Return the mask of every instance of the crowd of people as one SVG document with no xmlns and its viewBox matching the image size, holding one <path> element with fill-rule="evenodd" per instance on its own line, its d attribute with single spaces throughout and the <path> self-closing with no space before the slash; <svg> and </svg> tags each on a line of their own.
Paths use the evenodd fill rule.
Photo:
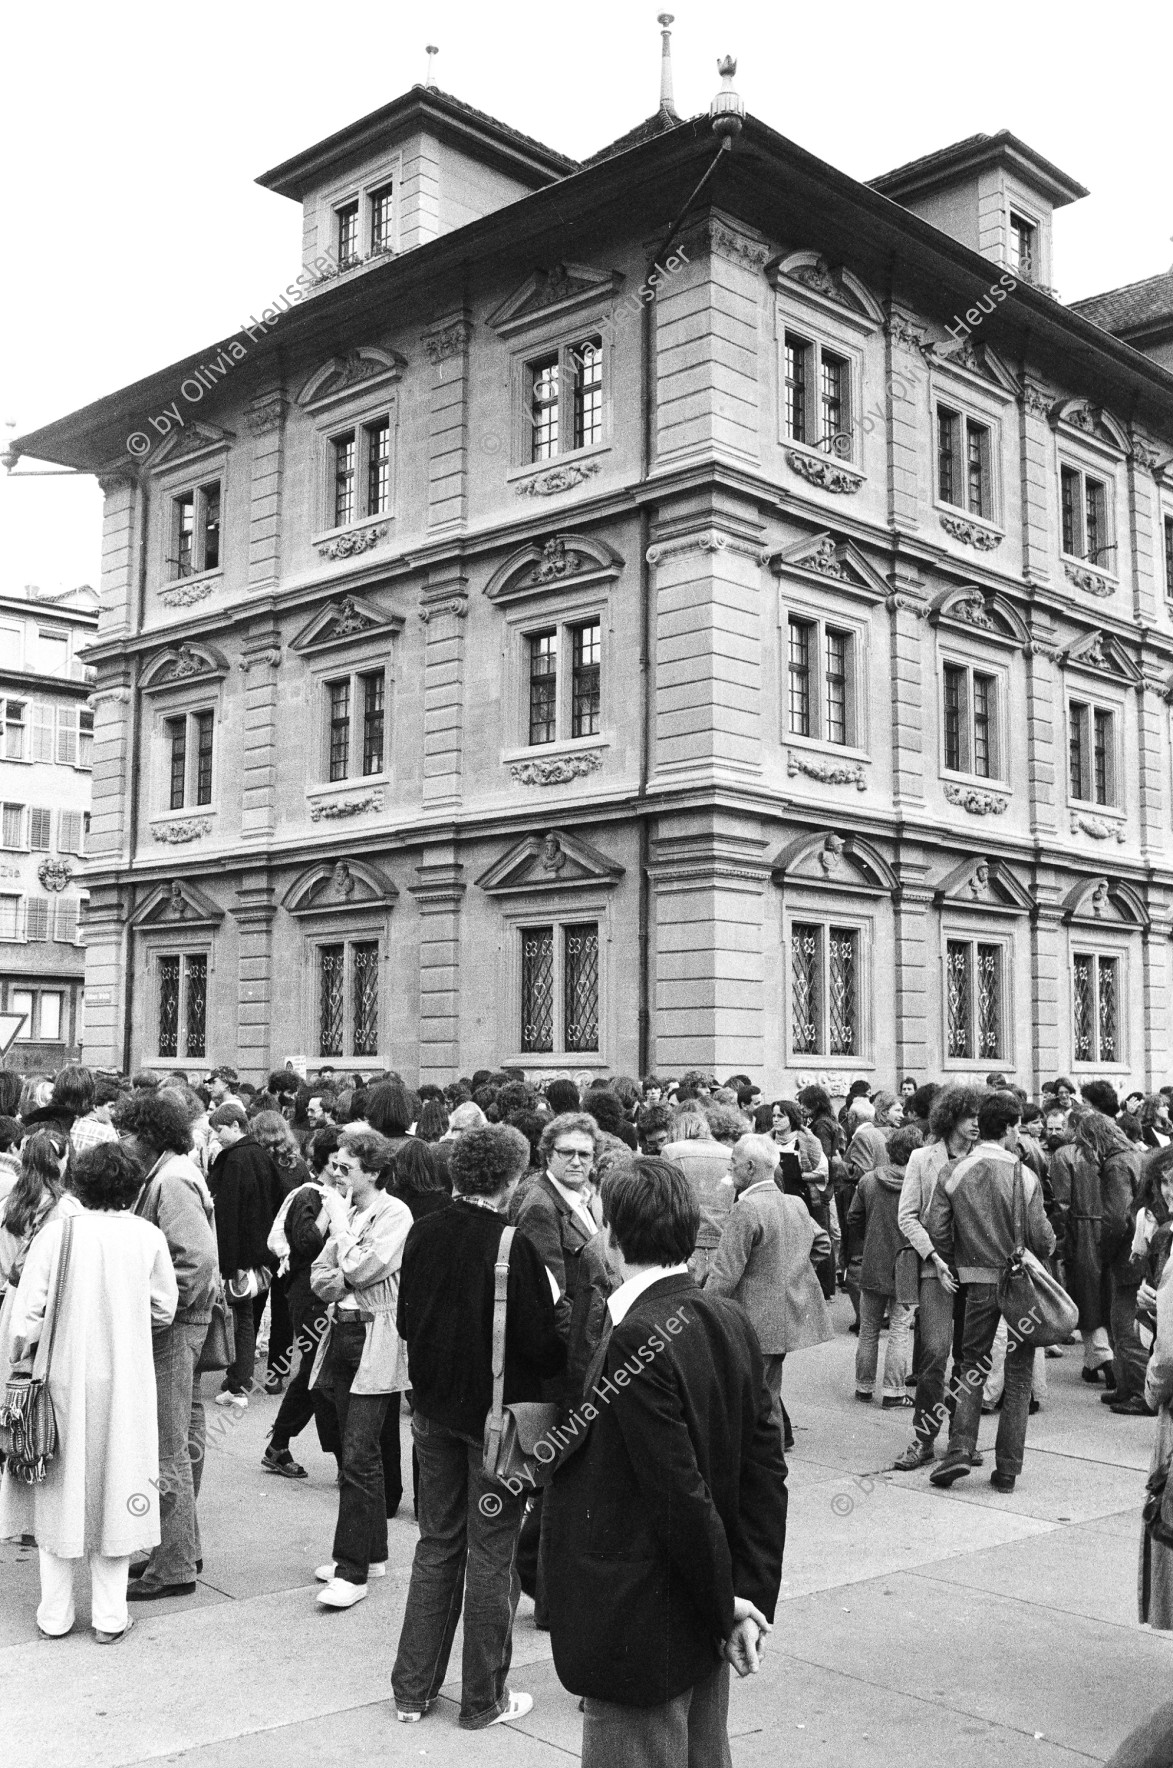
<svg viewBox="0 0 1173 1768">
<path fill-rule="evenodd" d="M 908 1413 L 912 1436 L 893 1466 L 945 1488 L 977 1468 L 980 1415 L 999 1410 L 991 1485 L 1009 1493 L 1022 1472 L 1029 1415 L 1046 1402 L 1046 1351 L 1007 1329 L 998 1286 L 1015 1250 L 1025 1245 L 1077 1304 L 1083 1383 L 1121 1418 L 1161 1416 L 1157 1455 L 1173 1446 L 1173 1289 L 1163 1282 L 1173 1233 L 1173 1089 L 1121 1098 L 1108 1082 L 1054 1080 L 1035 1101 L 997 1072 L 981 1085 L 853 1082 L 840 1109 L 820 1085 L 771 1101 L 747 1075 L 533 1080 L 510 1068 L 412 1089 L 396 1074 L 274 1071 L 258 1089 L 227 1068 L 118 1076 L 70 1066 L 53 1076 L 0 1076 L 0 1381 L 46 1378 L 57 1422 L 57 1453 L 33 1467 L 10 1448 L 0 1487 L 0 1536 L 35 1540 L 42 1574 L 37 1627 L 54 1638 L 74 1627 L 73 1567 L 88 1560 L 95 1638 L 113 1644 L 130 1630 L 133 1604 L 191 1594 L 204 1564 L 197 1509 L 207 1432 L 203 1379 L 215 1378 L 211 1404 L 239 1414 L 262 1392 L 280 1398 L 261 1463 L 275 1478 L 306 1479 L 292 1445 L 310 1425 L 337 1467 L 338 1517 L 317 1600 L 325 1610 L 353 1608 L 388 1567 L 388 1522 L 404 1500 L 400 1412 L 410 1410 L 411 1492 L 419 1533 L 392 1683 L 399 1720 L 418 1723 L 436 1702 L 463 1609 L 461 1723 L 471 1729 L 519 1718 L 533 1703 L 508 1682 L 517 1595 L 530 1593 L 564 1685 L 583 1698 L 585 1763 L 724 1761 L 729 1674 L 756 1670 L 780 1588 L 792 1422 L 783 1398 L 786 1356 L 832 1338 L 832 1309 L 850 1304 L 856 1401 Z M 1173 1550 L 1149 1543 L 1140 1618 L 1173 1629 Z M 488 1461 L 485 1419 L 511 1422 L 512 1461 Z"/>
</svg>

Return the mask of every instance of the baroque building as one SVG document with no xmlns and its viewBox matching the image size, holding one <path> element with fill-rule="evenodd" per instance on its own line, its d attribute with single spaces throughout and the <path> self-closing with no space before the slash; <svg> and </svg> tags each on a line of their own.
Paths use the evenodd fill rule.
<svg viewBox="0 0 1173 1768">
<path fill-rule="evenodd" d="M 506 1061 L 532 1072 L 746 1070 L 770 1087 L 1006 1071 L 1027 1085 L 1062 1070 L 1161 1082 L 1171 1074 L 1168 1015 L 1173 908 L 1173 385 L 1169 278 L 1066 308 L 1052 294 L 1052 213 L 1084 190 L 1010 133 L 973 138 L 864 185 L 749 118 L 724 149 L 706 116 L 682 121 L 670 106 L 581 166 L 431 87 L 421 87 L 277 168 L 259 182 L 304 210 L 303 270 L 236 335 L 28 437 L 17 450 L 99 474 L 106 498 L 101 617 L 94 644 L 95 800 L 88 868 L 86 1059 L 125 1067 L 230 1060 L 254 1080 L 275 1062 L 389 1066 L 423 1082 Z"/>
<path fill-rule="evenodd" d="M 94 714 L 87 701 L 93 674 L 82 660 L 82 651 L 93 641 L 98 623 L 98 594 L 87 585 L 51 597 L 28 585 L 23 595 L 0 595 L 0 942 L 0 1011 L 23 1020 L 4 1062 L 19 1071 L 52 1071 L 78 1057 L 83 1037 L 84 950 L 79 937 L 79 916 L 84 903 L 82 876 L 90 818 Z"/>
</svg>

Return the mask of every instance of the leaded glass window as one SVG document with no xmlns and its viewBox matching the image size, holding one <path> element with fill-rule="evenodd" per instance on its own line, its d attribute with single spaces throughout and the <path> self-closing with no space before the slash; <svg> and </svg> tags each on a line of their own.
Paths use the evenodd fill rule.
<svg viewBox="0 0 1173 1768">
<path fill-rule="evenodd" d="M 828 1054 L 836 1056 L 849 1056 L 857 1053 L 857 936 L 854 931 L 832 927 L 829 931 L 828 976 Z"/>
<path fill-rule="evenodd" d="M 939 495 L 941 501 L 953 504 L 960 504 L 957 479 L 957 461 L 960 420 L 958 414 L 943 407 L 938 407 L 938 473 Z"/>
<path fill-rule="evenodd" d="M 353 1056 L 374 1056 L 378 1049 L 379 950 L 378 941 L 356 942 L 352 948 L 353 1031 Z"/>
<path fill-rule="evenodd" d="M 206 1056 L 207 955 L 195 954 L 185 959 L 186 983 L 186 994 L 184 1018 L 186 1037 L 185 1057 L 202 1057 Z"/>
<path fill-rule="evenodd" d="M 969 511 L 980 517 L 989 517 L 992 511 L 989 462 L 990 458 L 989 431 L 986 427 L 967 420 L 966 439 L 967 502 Z"/>
<path fill-rule="evenodd" d="M 959 1060 L 990 1060 L 1003 1058 L 1002 949 L 997 945 L 950 939 L 946 948 L 946 1044 L 948 1057 Z"/>
<path fill-rule="evenodd" d="M 992 770 L 993 701 L 994 687 L 993 678 L 975 673 L 973 677 L 973 771 L 983 777 L 990 777 Z"/>
<path fill-rule="evenodd" d="M 851 1056 L 860 1054 L 860 1006 L 859 935 L 856 929 L 797 922 L 791 924 L 791 1055 Z"/>
<path fill-rule="evenodd" d="M 1061 471 L 1061 506 L 1062 548 L 1065 553 L 1076 556 L 1081 552 L 1081 538 L 1078 525 L 1079 474 L 1065 466 Z"/>
<path fill-rule="evenodd" d="M 160 1057 L 176 1057 L 178 1052 L 180 978 L 180 958 L 176 955 L 164 955 L 158 959 L 158 1053 Z"/>
<path fill-rule="evenodd" d="M 597 1051 L 599 1047 L 599 943 L 597 922 L 563 928 L 564 954 L 563 977 L 564 1013 L 564 1047 L 567 1052 Z"/>
<path fill-rule="evenodd" d="M 551 926 L 524 929 L 521 936 L 522 960 L 521 983 L 521 1048 L 524 1052 L 543 1053 L 553 1051 L 554 1013 L 554 931 Z"/>
<path fill-rule="evenodd" d="M 962 771 L 965 761 L 965 752 L 963 744 L 965 705 L 965 670 L 947 665 L 944 670 L 944 715 L 945 765 L 948 770 Z"/>
<path fill-rule="evenodd" d="M 1099 1063 L 1116 1063 L 1124 1060 L 1121 1045 L 1121 1015 L 1120 958 L 1098 954 L 1076 953 L 1073 958 L 1073 1054 L 1076 1062 Z"/>
<path fill-rule="evenodd" d="M 793 1055 L 820 1054 L 819 1029 L 820 1007 L 821 927 L 795 923 L 791 930 L 791 1046 Z"/>
<path fill-rule="evenodd" d="M 343 1056 L 345 948 L 342 944 L 321 946 L 318 952 L 319 979 L 319 1056 Z"/>
</svg>

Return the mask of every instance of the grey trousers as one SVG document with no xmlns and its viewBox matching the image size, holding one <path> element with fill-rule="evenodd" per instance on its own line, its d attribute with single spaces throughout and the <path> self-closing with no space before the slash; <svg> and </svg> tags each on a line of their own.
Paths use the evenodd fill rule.
<svg viewBox="0 0 1173 1768">
<path fill-rule="evenodd" d="M 208 1333 L 207 1322 L 195 1325 L 174 1324 L 153 1339 L 159 1446 L 159 1500 L 161 1541 L 152 1552 L 142 1579 L 142 1589 L 194 1581 L 196 1562 L 201 1553 L 196 1507 L 206 1446 L 205 1416 L 196 1365 Z"/>
<path fill-rule="evenodd" d="M 730 1668 L 723 1662 L 711 1675 L 663 1705 L 645 1708 L 617 1704 L 589 1698 L 585 1700 L 581 1768 L 732 1768 L 727 1728 Z"/>
</svg>

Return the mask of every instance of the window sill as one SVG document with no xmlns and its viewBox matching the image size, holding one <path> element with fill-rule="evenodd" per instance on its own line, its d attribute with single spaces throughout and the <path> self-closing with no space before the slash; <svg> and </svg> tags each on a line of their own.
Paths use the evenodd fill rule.
<svg viewBox="0 0 1173 1768">
<path fill-rule="evenodd" d="M 183 607 L 205 599 L 223 582 L 224 576 L 223 566 L 181 578 L 170 579 L 160 585 L 158 591 L 159 599 L 165 608 Z"/>
<path fill-rule="evenodd" d="M 600 458 L 611 451 L 612 443 L 602 442 L 581 449 L 564 451 L 540 461 L 529 461 L 516 466 L 506 474 L 506 483 L 517 485 L 520 495 L 522 485 L 547 473 L 554 472 L 564 467 L 583 467 L 583 477 L 597 472 Z"/>
<path fill-rule="evenodd" d="M 565 1072 L 575 1070 L 603 1071 L 610 1067 L 608 1060 L 598 1051 L 577 1053 L 539 1052 L 520 1052 L 507 1058 L 502 1066 L 514 1066 L 532 1070 Z"/>
<path fill-rule="evenodd" d="M 390 777 L 385 771 L 378 774 L 325 784 L 307 791 L 306 804 L 310 822 L 347 820 L 361 815 L 365 812 L 380 813 L 384 809 L 385 793 L 390 787 Z"/>
<path fill-rule="evenodd" d="M 1071 814 L 1090 815 L 1124 825 L 1127 820 L 1127 812 L 1125 808 L 1117 805 L 1106 805 L 1097 802 L 1073 799 L 1069 797 L 1067 801 L 1068 810 Z"/>
<path fill-rule="evenodd" d="M 1075 587 L 1099 598 L 1106 598 L 1114 595 L 1121 585 L 1118 575 L 1077 556 L 1061 553 L 1060 557 L 1066 577 Z"/>
<path fill-rule="evenodd" d="M 151 837 L 156 844 L 178 845 L 202 839 L 212 833 L 217 812 L 215 806 L 202 806 L 197 808 L 155 813 L 147 819 Z"/>
<path fill-rule="evenodd" d="M 836 760 L 840 759 L 870 763 L 872 759 L 869 752 L 864 748 L 851 744 L 838 744 L 829 739 L 805 737 L 790 733 L 785 733 L 782 739 L 784 744 L 801 749 L 807 753 L 816 754 L 829 760 Z"/>
<path fill-rule="evenodd" d="M 394 521 L 393 514 L 389 513 L 363 518 L 347 525 L 331 527 L 311 536 L 311 544 L 324 559 L 341 560 L 371 550 L 383 540 Z"/>
<path fill-rule="evenodd" d="M 827 1056 L 815 1054 L 799 1054 L 789 1053 L 786 1060 L 787 1071 L 805 1070 L 812 1068 L 838 1073 L 851 1073 L 860 1077 L 876 1070 L 877 1064 L 873 1059 L 856 1056 Z"/>
<path fill-rule="evenodd" d="M 1005 530 L 995 518 L 974 515 L 963 506 L 948 503 L 935 496 L 933 504 L 942 527 L 954 538 L 981 551 L 994 551 L 1005 538 Z"/>
<path fill-rule="evenodd" d="M 501 758 L 503 763 L 533 760 L 551 759 L 606 750 L 611 746 L 611 738 L 603 733 L 586 738 L 570 739 L 560 739 L 552 743 L 527 745 L 501 751 Z"/>
<path fill-rule="evenodd" d="M 860 466 L 851 458 L 787 439 L 782 444 L 785 459 L 790 470 L 814 486 L 829 492 L 850 495 L 857 493 L 866 482 L 866 477 Z"/>
</svg>

